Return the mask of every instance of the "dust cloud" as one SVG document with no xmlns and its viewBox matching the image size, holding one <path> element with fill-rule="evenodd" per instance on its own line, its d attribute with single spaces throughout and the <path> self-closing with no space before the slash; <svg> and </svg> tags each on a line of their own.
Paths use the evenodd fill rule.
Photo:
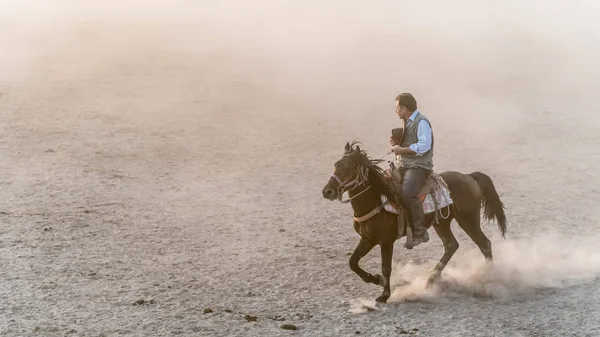
<svg viewBox="0 0 600 337">
<path fill-rule="evenodd" d="M 385 147 L 385 137 L 380 136 L 382 128 L 394 122 L 392 102 L 398 91 L 412 91 L 433 120 L 442 137 L 447 133 L 463 133 L 480 143 L 498 130 L 515 129 L 534 111 L 573 109 L 571 101 L 577 100 L 587 111 L 597 89 L 600 26 L 593 21 L 598 6 L 581 0 L 566 4 L 559 1 L 523 3 L 519 2 L 457 1 L 453 3 L 397 1 L 384 1 L 352 5 L 342 2 L 223 1 L 218 3 L 203 1 L 119 1 L 87 2 L 62 0 L 49 2 L 4 1 L 1 6 L 3 51 L 2 76 L 4 83 L 48 76 L 38 65 L 51 65 L 63 76 L 100 76 L 97 72 L 138 63 L 142 57 L 154 67 L 176 64 L 195 72 L 198 77 L 196 94 L 206 103 L 196 111 L 210 119 L 235 124 L 234 117 L 214 114 L 215 107 L 241 94 L 231 89 L 236 85 L 250 97 L 261 97 L 245 103 L 244 118 L 261 118 L 266 124 L 288 116 L 295 122 L 300 114 L 325 122 L 343 119 L 348 133 L 343 138 L 359 137 L 375 148 Z M 144 74 L 147 81 L 160 81 L 158 74 Z"/>
<path fill-rule="evenodd" d="M 477 249 L 462 249 L 453 257 L 453 264 L 446 269 L 443 282 L 431 288 L 425 286 L 432 269 L 427 265 L 419 264 L 409 261 L 397 265 L 393 277 L 397 286 L 390 300 L 394 302 L 419 301 L 437 302 L 460 294 L 478 297 L 491 298 L 502 301 L 511 301 L 526 297 L 532 294 L 580 285 L 592 281 L 600 277 L 600 253 L 595 247 L 599 237 L 588 237 L 584 239 L 565 239 L 561 233 L 546 233 L 532 239 L 504 241 L 498 239 L 494 243 L 495 259 L 493 264 L 486 263 Z"/>
<path fill-rule="evenodd" d="M 529 299 L 536 296 L 546 296 L 560 290 L 584 285 L 600 278 L 600 253 L 596 248 L 598 237 L 590 237 L 583 239 L 565 239 L 561 233 L 546 233 L 533 239 L 505 241 L 496 239 L 493 246 L 496 256 L 493 264 L 486 263 L 481 257 L 480 252 L 475 248 L 459 250 L 453 258 L 452 264 L 445 269 L 443 280 L 432 287 L 426 287 L 427 278 L 431 275 L 432 268 L 430 264 L 416 263 L 410 260 L 395 265 L 392 277 L 394 281 L 393 291 L 388 303 L 399 304 L 409 302 L 441 303 L 450 302 L 458 296 L 492 299 L 500 303 L 507 303 Z M 391 310 L 378 304 L 373 299 L 359 298 L 350 302 L 349 312 L 360 313 L 376 310 Z"/>
</svg>

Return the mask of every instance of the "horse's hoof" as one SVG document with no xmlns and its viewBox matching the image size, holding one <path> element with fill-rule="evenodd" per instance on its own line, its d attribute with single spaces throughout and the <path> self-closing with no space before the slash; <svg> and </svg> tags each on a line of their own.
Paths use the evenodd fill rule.
<svg viewBox="0 0 600 337">
<path fill-rule="evenodd" d="M 430 279 L 429 277 L 426 283 L 426 288 L 431 288 L 435 282 L 433 278 L 432 280 L 431 276 Z"/>
<path fill-rule="evenodd" d="M 426 288 L 431 288 L 434 284 L 440 280 L 440 275 L 436 274 L 434 274 L 429 277 L 426 284 Z"/>
<path fill-rule="evenodd" d="M 389 295 L 382 295 L 377 298 L 376 297 L 376 302 L 381 303 L 386 303 L 389 297 Z"/>
</svg>

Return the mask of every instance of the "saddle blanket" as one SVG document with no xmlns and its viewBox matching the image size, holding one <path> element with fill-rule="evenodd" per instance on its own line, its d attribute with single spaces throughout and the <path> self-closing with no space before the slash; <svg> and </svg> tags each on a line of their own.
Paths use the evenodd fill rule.
<svg viewBox="0 0 600 337">
<path fill-rule="evenodd" d="M 444 185 L 439 184 L 430 192 L 426 193 L 419 196 L 419 198 L 422 202 L 424 214 L 429 214 L 441 209 L 452 204 L 453 202 L 448 190 Z M 385 210 L 391 213 L 398 214 L 397 206 L 393 204 L 388 200 L 386 196 L 382 194 L 381 199 Z"/>
</svg>

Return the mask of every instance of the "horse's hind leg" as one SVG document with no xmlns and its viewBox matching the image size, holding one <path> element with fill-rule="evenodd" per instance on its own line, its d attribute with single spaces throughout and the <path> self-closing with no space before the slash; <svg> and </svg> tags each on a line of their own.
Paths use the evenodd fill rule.
<svg viewBox="0 0 600 337">
<path fill-rule="evenodd" d="M 491 243 L 490 241 L 483 232 L 480 225 L 480 215 L 479 211 L 475 212 L 471 212 L 466 214 L 457 214 L 456 219 L 459 225 L 467 234 L 477 245 L 484 256 L 486 260 L 491 262 L 493 259 Z"/>
<path fill-rule="evenodd" d="M 441 275 L 441 273 L 445 267 L 459 247 L 459 243 L 454 236 L 451 230 L 450 224 L 452 220 L 452 216 L 447 219 L 441 219 L 439 223 L 433 226 L 438 236 L 439 236 L 443 243 L 445 251 L 443 256 L 435 267 L 433 272 L 428 279 L 427 286 L 431 286 Z"/>
<path fill-rule="evenodd" d="M 358 262 L 367 254 L 372 250 L 375 244 L 368 241 L 362 238 L 355 249 L 349 260 L 350 269 L 360 276 L 364 282 L 368 283 L 379 284 L 379 278 L 365 271 L 359 266 Z"/>
</svg>

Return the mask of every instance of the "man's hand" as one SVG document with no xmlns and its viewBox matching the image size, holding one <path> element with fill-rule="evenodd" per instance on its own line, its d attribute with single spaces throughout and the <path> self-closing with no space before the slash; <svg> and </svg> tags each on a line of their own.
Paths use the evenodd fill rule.
<svg viewBox="0 0 600 337">
<path fill-rule="evenodd" d="M 390 141 L 389 141 L 391 146 L 399 145 L 397 141 L 394 140 L 392 136 L 390 136 Z"/>
<path fill-rule="evenodd" d="M 414 155 L 415 153 L 414 151 L 407 147 L 402 147 L 399 145 L 395 145 L 392 147 L 392 151 L 397 155 Z"/>
</svg>

